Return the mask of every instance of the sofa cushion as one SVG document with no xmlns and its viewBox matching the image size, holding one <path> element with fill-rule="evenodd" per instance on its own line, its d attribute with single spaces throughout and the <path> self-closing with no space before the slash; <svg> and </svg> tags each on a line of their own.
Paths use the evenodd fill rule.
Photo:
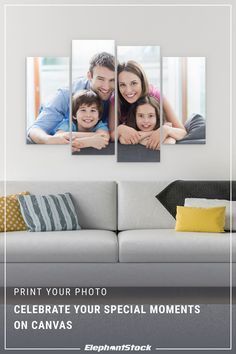
<svg viewBox="0 0 236 354">
<path fill-rule="evenodd" d="M 72 198 L 70 193 L 63 193 L 65 194 L 47 195 L 38 195 L 18 196 L 21 212 L 25 222 L 27 225 L 30 231 L 34 232 L 41 231 L 57 231 L 76 230 L 81 229 L 78 220 Z"/>
<path fill-rule="evenodd" d="M 30 194 L 27 192 L 22 192 L 18 194 L 14 194 L 0 197 L 0 232 L 8 231 L 23 231 L 27 230 L 27 226 L 25 223 L 21 213 L 19 203 L 17 197 L 20 195 L 25 195 Z M 6 219 L 5 221 L 5 217 L 6 215 Z"/>
<path fill-rule="evenodd" d="M 202 232 L 223 233 L 225 224 L 225 207 L 215 207 L 207 208 L 191 207 L 177 206 L 176 222 L 175 229 L 177 231 L 198 232 Z"/>
<path fill-rule="evenodd" d="M 163 204 L 163 205 L 175 219 L 176 216 L 176 205 L 183 206 L 186 198 L 198 198 L 217 199 L 230 200 L 230 181 L 193 181 L 181 180 L 177 180 L 172 182 L 157 195 L 156 196 L 157 200 Z M 236 181 L 232 181 L 232 200 L 236 200 Z"/>
<path fill-rule="evenodd" d="M 7 262 L 59 262 L 117 262 L 118 258 L 118 248 L 117 237 L 114 232 L 103 230 L 76 230 L 74 231 L 35 232 L 34 233 L 24 232 L 16 232 L 8 233 L 6 236 Z M 4 234 L 0 234 L 0 261 L 3 262 L 3 252 Z"/>
<path fill-rule="evenodd" d="M 158 230 L 133 230 L 120 232 L 118 236 L 119 240 L 119 261 L 122 262 L 174 262 L 189 262 L 193 263 L 202 262 L 229 262 L 230 256 L 230 234 L 226 233 L 222 234 L 182 232 L 177 232 L 172 229 L 160 229 Z M 236 255 L 236 242 L 233 242 L 233 254 Z"/>
<path fill-rule="evenodd" d="M 230 230 L 230 225 L 231 219 L 232 217 L 232 230 L 236 232 L 236 201 L 224 200 L 216 199 L 196 198 L 186 198 L 185 201 L 184 205 L 190 207 L 199 207 L 204 208 L 215 207 L 224 206 L 226 207 L 225 222 L 225 230 Z"/>
<path fill-rule="evenodd" d="M 206 133 L 206 121 L 201 115 L 197 114 L 192 114 L 192 115 L 187 121 L 185 124 L 185 128 L 187 132 L 187 135 L 182 139 L 177 142 L 178 143 L 186 143 L 186 142 L 190 143 L 195 144 L 199 141 L 201 142 L 199 143 L 205 143 Z"/>
<path fill-rule="evenodd" d="M 118 183 L 118 229 L 121 230 L 144 229 L 165 228 L 174 228 L 175 220 L 155 197 L 157 193 L 158 193 L 168 185 L 168 182 L 158 182 L 150 181 L 146 182 L 136 181 L 123 181 Z"/>
<path fill-rule="evenodd" d="M 62 181 L 7 181 L 6 186 L 7 191 L 5 192 L 8 194 L 16 193 L 23 190 L 27 190 L 32 194 L 40 195 L 45 194 L 50 194 L 71 193 L 78 217 L 78 222 L 82 229 L 117 230 L 117 206 L 116 195 L 117 189 L 116 182 L 110 181 L 70 181 L 66 182 Z M 0 183 L 0 194 L 4 194 L 4 184 Z"/>
</svg>

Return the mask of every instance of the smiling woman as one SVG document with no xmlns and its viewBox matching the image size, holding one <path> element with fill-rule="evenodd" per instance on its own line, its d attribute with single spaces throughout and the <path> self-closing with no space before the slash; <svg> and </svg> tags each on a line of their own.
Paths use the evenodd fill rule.
<svg viewBox="0 0 236 354">
<path fill-rule="evenodd" d="M 119 92 L 121 96 L 122 97 L 130 104 L 131 104 L 137 101 L 137 99 L 141 96 L 142 92 L 142 83 L 140 78 L 135 74 L 131 72 L 128 72 L 124 71 L 119 73 Z"/>
<path fill-rule="evenodd" d="M 129 114 L 133 109 L 135 104 L 141 99 L 146 98 L 153 98 L 160 107 L 160 93 L 157 88 L 149 84 L 146 74 L 139 63 L 131 60 L 118 65 L 119 112 L 118 112 L 120 127 L 119 125 L 118 132 L 119 141 L 123 144 L 133 144 L 142 143 L 142 139 L 137 135 L 137 129 L 130 128 L 127 123 L 127 118 Z M 161 143 L 174 144 L 178 140 L 182 139 L 186 135 L 186 131 L 182 123 L 178 119 L 175 113 L 165 97 L 163 99 L 163 125 L 162 136 L 160 133 L 160 123 L 158 128 L 152 130 L 152 132 L 146 140 L 146 147 L 153 150 L 160 149 Z M 160 111 L 158 115 L 160 117 Z"/>
</svg>

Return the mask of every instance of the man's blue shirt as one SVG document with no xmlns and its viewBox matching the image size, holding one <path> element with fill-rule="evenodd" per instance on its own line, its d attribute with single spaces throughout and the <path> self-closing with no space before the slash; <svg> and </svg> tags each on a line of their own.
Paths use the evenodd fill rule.
<svg viewBox="0 0 236 354">
<path fill-rule="evenodd" d="M 48 134 L 53 135 L 57 130 L 58 125 L 64 120 L 69 120 L 70 114 L 70 90 L 67 88 L 59 88 L 55 96 L 49 102 L 43 106 L 41 111 L 37 119 L 34 123 L 29 129 L 33 127 L 36 128 L 40 128 Z M 77 91 L 85 89 L 90 89 L 90 81 L 85 78 L 80 78 L 74 82 L 72 86 L 72 95 Z M 102 120 L 104 123 L 108 123 L 109 109 L 109 100 L 103 102 L 103 109 Z"/>
</svg>

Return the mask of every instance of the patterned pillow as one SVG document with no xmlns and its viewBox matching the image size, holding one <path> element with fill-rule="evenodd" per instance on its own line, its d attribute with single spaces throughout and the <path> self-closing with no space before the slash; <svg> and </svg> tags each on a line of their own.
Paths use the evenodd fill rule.
<svg viewBox="0 0 236 354">
<path fill-rule="evenodd" d="M 23 231 L 27 230 L 27 227 L 21 214 L 19 203 L 17 199 L 18 195 L 27 195 L 30 193 L 28 192 L 21 192 L 23 193 L 14 194 L 6 196 L 7 197 L 1 196 L 0 199 L 0 232 L 4 232 L 6 226 L 6 232 L 7 231 Z M 4 226 L 5 210 L 5 205 L 6 207 L 6 225 L 5 225 Z"/>
<path fill-rule="evenodd" d="M 27 225 L 30 231 L 34 232 L 43 231 L 55 231 L 72 230 L 76 230 L 81 229 L 78 220 L 73 202 L 70 193 L 64 193 L 66 194 L 48 195 L 38 195 L 18 196 L 21 212 L 25 222 Z"/>
<path fill-rule="evenodd" d="M 198 181 L 176 180 L 168 185 L 168 186 L 159 193 L 156 197 L 160 202 L 169 212 L 176 219 L 176 206 L 184 206 L 185 198 L 196 198 L 219 199 L 230 200 L 230 181 L 206 181 L 202 180 Z M 233 200 L 235 200 L 236 194 L 236 183 L 234 180 L 232 183 Z"/>
</svg>

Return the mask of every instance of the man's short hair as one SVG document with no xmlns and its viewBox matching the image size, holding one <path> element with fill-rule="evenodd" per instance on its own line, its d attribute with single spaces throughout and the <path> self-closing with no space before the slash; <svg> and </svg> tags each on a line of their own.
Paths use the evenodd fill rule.
<svg viewBox="0 0 236 354">
<path fill-rule="evenodd" d="M 115 71 L 115 59 L 114 55 L 111 54 L 106 52 L 102 52 L 94 55 L 90 61 L 90 63 L 89 70 L 91 74 L 93 74 L 93 70 L 95 66 L 100 66 L 105 67 L 110 70 L 113 71 Z"/>
</svg>

